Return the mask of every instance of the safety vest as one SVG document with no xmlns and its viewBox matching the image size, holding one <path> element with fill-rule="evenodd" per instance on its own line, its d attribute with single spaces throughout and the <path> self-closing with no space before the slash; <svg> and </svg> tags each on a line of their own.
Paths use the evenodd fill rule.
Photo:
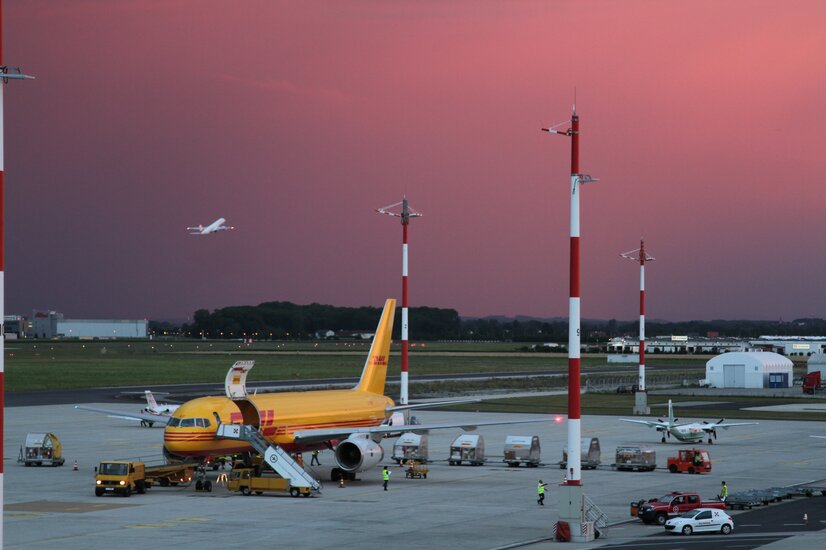
<svg viewBox="0 0 826 550">
<path fill-rule="evenodd" d="M 721 497 L 727 497 L 728 491 L 728 490 L 726 485 L 722 485 L 721 493 Z"/>
<path fill-rule="evenodd" d="M 537 494 L 540 495 L 544 494 L 545 490 L 545 485 L 541 483 L 539 483 L 537 487 Z"/>
<path fill-rule="evenodd" d="M 384 470 L 383 471 L 383 480 L 385 481 L 389 481 L 390 477 L 390 472 L 386 469 Z"/>
</svg>

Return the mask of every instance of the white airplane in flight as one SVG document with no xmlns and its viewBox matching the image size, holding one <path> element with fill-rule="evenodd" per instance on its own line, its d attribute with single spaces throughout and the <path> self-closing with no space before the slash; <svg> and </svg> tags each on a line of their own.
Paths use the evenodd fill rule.
<svg viewBox="0 0 826 550">
<path fill-rule="evenodd" d="M 193 227 L 187 227 L 187 230 L 193 235 L 205 235 L 220 231 L 231 230 L 235 227 L 223 225 L 226 221 L 225 218 L 220 218 L 206 226 L 201 225 Z"/>
<path fill-rule="evenodd" d="M 717 439 L 717 428 L 727 429 L 734 426 L 751 425 L 756 425 L 756 422 L 731 423 L 724 423 L 724 418 L 715 423 L 704 421 L 701 423 L 677 424 L 678 419 L 673 416 L 672 400 L 668 400 L 668 417 L 666 421 L 659 419 L 655 421 L 650 420 L 618 419 L 622 421 L 643 424 L 649 427 L 655 427 L 657 431 L 662 432 L 662 442 L 666 443 L 666 437 L 674 436 L 678 441 L 693 442 L 701 442 L 706 435 L 708 436 L 708 443 L 713 444 L 712 438 Z"/>
<path fill-rule="evenodd" d="M 136 421 L 140 421 L 141 425 L 151 427 L 157 422 L 165 425 L 171 416 L 180 406 L 176 404 L 161 403 L 157 403 L 151 391 L 145 390 L 145 395 L 147 402 L 147 407 L 143 408 L 138 414 L 124 412 L 83 405 L 76 405 L 75 408 L 105 414 L 111 417 L 119 418 Z"/>
</svg>

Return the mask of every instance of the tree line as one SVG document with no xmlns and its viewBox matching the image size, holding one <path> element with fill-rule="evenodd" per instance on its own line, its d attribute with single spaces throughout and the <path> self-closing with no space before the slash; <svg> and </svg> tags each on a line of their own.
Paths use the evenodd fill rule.
<svg viewBox="0 0 826 550">
<path fill-rule="evenodd" d="M 181 333 L 193 337 L 226 338 L 285 339 L 316 339 L 323 332 L 332 331 L 337 338 L 347 338 L 354 333 L 373 333 L 382 310 L 377 307 L 341 307 L 314 303 L 307 305 L 276 301 L 252 306 L 234 306 L 213 310 L 199 309 L 194 313 L 192 323 L 181 326 Z M 538 320 L 530 319 L 480 318 L 461 318 L 455 309 L 427 307 L 410 308 L 409 329 L 414 340 L 452 340 L 568 343 L 568 319 Z M 793 336 L 809 336 L 826 335 L 826 321 L 819 318 L 807 318 L 790 321 L 723 320 L 674 322 L 646 320 L 646 333 L 650 336 L 685 335 L 691 337 L 717 336 L 725 338 L 756 338 L 762 335 Z M 582 343 L 605 341 L 609 338 L 620 336 L 636 337 L 639 332 L 639 321 L 620 321 L 612 320 L 582 320 Z M 401 308 L 397 308 L 394 326 L 394 338 L 400 338 Z"/>
</svg>

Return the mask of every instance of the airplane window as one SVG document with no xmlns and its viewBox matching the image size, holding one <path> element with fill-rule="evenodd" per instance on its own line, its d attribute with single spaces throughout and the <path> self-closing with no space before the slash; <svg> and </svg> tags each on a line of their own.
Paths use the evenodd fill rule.
<svg viewBox="0 0 826 550">
<path fill-rule="evenodd" d="M 204 427 L 207 428 L 209 428 L 211 425 L 211 423 L 209 419 L 205 418 L 203 419 L 202 419 L 204 423 Z"/>
<path fill-rule="evenodd" d="M 181 427 L 194 427 L 195 425 L 195 419 L 193 418 L 183 418 L 185 419 L 181 419 L 180 426 Z"/>
<path fill-rule="evenodd" d="M 203 428 L 204 426 L 204 419 L 200 418 L 196 419 L 195 420 L 196 426 L 199 427 Z"/>
<path fill-rule="evenodd" d="M 167 425 L 172 427 L 176 427 L 180 425 L 180 420 L 179 418 L 171 417 Z"/>
</svg>

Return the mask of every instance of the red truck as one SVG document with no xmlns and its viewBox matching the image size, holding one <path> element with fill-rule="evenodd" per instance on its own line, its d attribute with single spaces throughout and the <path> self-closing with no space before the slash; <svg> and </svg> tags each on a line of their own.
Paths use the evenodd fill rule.
<svg viewBox="0 0 826 550">
<path fill-rule="evenodd" d="M 824 387 L 822 384 L 821 375 L 820 371 L 812 371 L 804 376 L 802 387 L 803 394 L 812 394 L 823 391 Z"/>
<path fill-rule="evenodd" d="M 659 525 L 664 525 L 670 516 L 675 516 L 688 511 L 698 508 L 712 508 L 726 510 L 725 502 L 719 500 L 709 501 L 703 501 L 697 493 L 681 492 L 673 492 L 660 498 L 641 504 L 638 509 L 637 515 L 643 522 L 648 524 L 655 523 Z"/>
<path fill-rule="evenodd" d="M 711 460 L 707 451 L 698 449 L 685 449 L 678 451 L 678 456 L 674 457 L 669 457 L 667 461 L 667 468 L 672 473 L 678 473 L 687 472 L 690 474 L 710 472 L 712 467 Z"/>
</svg>

